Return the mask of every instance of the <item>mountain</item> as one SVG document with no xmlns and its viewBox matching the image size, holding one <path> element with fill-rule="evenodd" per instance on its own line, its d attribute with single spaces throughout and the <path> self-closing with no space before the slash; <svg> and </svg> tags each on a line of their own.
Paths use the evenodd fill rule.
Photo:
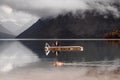
<svg viewBox="0 0 120 80">
<path fill-rule="evenodd" d="M 104 34 L 106 33 L 114 30 L 120 28 L 120 18 L 115 18 L 110 15 L 106 18 L 102 15 L 97 15 L 99 14 L 94 15 L 93 13 L 86 13 L 85 17 L 79 16 L 81 15 L 75 16 L 73 15 L 69 13 L 70 14 L 62 15 L 61 15 L 56 18 L 40 19 L 28 29 L 19 35 L 18 38 L 103 38 Z"/>
<path fill-rule="evenodd" d="M 8 21 L 10 20 L 2 22 L 2 27 L 3 25 L 5 29 L 6 28 L 9 32 L 10 31 L 12 35 L 17 36 L 26 30 L 34 24 L 38 19 L 34 18 L 33 18 L 27 22 L 20 24 L 16 22 L 12 21 Z"/>
<path fill-rule="evenodd" d="M 1 25 L 0 26 L 0 38 L 14 38 L 14 37 L 10 31 L 9 31 Z"/>
<path fill-rule="evenodd" d="M 110 15 L 108 17 L 96 14 L 96 15 L 92 13 L 86 13 L 86 16 L 84 17 L 79 15 L 75 16 L 74 16 L 71 14 L 61 15 L 55 18 L 40 19 L 28 29 L 18 36 L 16 37 L 19 38 L 104 38 L 104 35 L 108 32 L 110 32 L 116 30 L 120 28 L 120 18 L 115 18 Z M 109 59 L 112 60 L 115 58 L 120 56 L 120 52 L 119 48 L 115 47 L 111 46 L 113 45 L 108 45 L 107 42 L 99 41 L 60 41 L 61 45 L 80 45 L 84 47 L 86 49 L 82 52 L 61 52 L 61 53 L 58 58 L 65 61 L 70 60 L 74 61 L 75 60 L 81 60 L 85 58 L 86 59 L 89 61 L 98 60 L 103 60 L 107 58 L 109 61 Z M 44 47 L 46 42 L 50 43 L 52 45 L 53 42 L 54 44 L 54 41 L 21 41 L 22 43 L 36 53 L 40 57 L 42 56 L 47 57 L 45 56 Z M 52 53 L 48 56 L 51 57 L 55 57 L 54 53 L 50 52 Z M 115 52 L 117 53 L 114 53 Z M 83 54 L 80 54 L 81 53 Z"/>
</svg>

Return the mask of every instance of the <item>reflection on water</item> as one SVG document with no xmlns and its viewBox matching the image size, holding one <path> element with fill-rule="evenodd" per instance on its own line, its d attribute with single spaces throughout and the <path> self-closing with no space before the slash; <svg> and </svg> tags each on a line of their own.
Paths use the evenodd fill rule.
<svg viewBox="0 0 120 80">
<path fill-rule="evenodd" d="M 82 52 L 77 51 L 71 52 L 60 52 L 59 56 L 57 58 L 54 53 L 51 52 L 49 56 L 45 56 L 44 49 L 45 43 L 47 42 L 52 45 L 55 41 L 18 41 L 0 41 L 0 80 L 34 80 L 32 79 L 39 80 L 54 80 L 58 79 L 67 80 L 65 79 L 74 80 L 80 80 L 82 76 L 82 80 L 101 80 L 101 78 L 104 80 L 118 80 L 120 79 L 119 74 L 120 60 L 120 47 L 112 45 L 106 41 L 60 41 L 60 45 L 64 45 L 69 46 L 69 45 L 76 46 L 82 46 L 84 47 L 84 51 Z M 60 67 L 56 67 L 52 64 L 54 64 L 56 60 L 64 63 L 64 65 Z M 3 73 L 3 72 L 7 72 L 8 73 Z M 116 41 L 115 44 L 117 44 Z M 95 65 L 97 66 L 92 66 Z"/>
<path fill-rule="evenodd" d="M 120 40 L 108 40 L 107 43 L 112 45 L 115 46 L 120 47 Z"/>
<path fill-rule="evenodd" d="M 30 63 L 35 62 L 39 60 L 38 57 L 33 53 L 35 52 L 33 52 L 19 42 L 15 41 L 14 42 L 12 41 L 8 42 L 8 41 L 4 42 L 1 42 L 0 49 L 0 71 L 5 72 L 7 72 L 13 69 L 13 68 L 23 66 Z"/>
<path fill-rule="evenodd" d="M 76 62 L 83 61 L 93 61 L 108 60 L 113 60 L 117 58 L 120 58 L 120 49 L 119 47 L 108 44 L 107 41 L 59 41 L 60 45 L 62 46 L 66 45 L 67 46 L 82 46 L 84 47 L 84 51 L 83 52 L 75 51 L 67 52 L 69 51 L 64 52 L 60 52 L 59 57 L 58 55 L 58 60 L 68 62 L 74 62 L 78 61 Z M 55 58 L 55 54 L 51 52 L 49 56 L 46 56 L 44 50 L 45 43 L 47 42 L 52 45 L 55 41 L 22 41 L 23 44 L 30 49 L 36 53 L 40 58 L 44 57 L 51 58 Z"/>
</svg>

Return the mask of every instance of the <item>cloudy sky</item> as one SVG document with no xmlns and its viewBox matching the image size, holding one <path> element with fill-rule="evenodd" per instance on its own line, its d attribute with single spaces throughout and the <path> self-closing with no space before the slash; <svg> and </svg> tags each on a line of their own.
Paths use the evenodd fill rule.
<svg viewBox="0 0 120 80">
<path fill-rule="evenodd" d="M 78 11 L 81 13 L 79 14 L 84 14 L 85 11 L 93 11 L 93 10 L 102 15 L 106 15 L 111 14 L 115 17 L 118 18 L 120 17 L 120 8 L 115 5 L 116 3 L 119 7 L 120 0 L 0 0 L 0 24 L 10 31 L 13 35 L 17 36 L 18 35 L 28 28 L 33 24 L 39 19 L 43 17 L 48 17 L 50 16 L 55 17 L 61 14 L 65 14 L 69 12 L 72 12 L 74 14 Z"/>
</svg>

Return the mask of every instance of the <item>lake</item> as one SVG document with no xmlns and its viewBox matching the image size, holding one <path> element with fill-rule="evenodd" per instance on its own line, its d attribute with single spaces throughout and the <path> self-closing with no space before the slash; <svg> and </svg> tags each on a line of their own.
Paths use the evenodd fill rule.
<svg viewBox="0 0 120 80">
<path fill-rule="evenodd" d="M 120 61 L 119 63 L 120 55 L 120 51 L 119 40 L 115 41 L 98 40 L 60 40 L 59 42 L 60 46 L 82 46 L 84 47 L 84 51 L 83 52 L 77 51 L 61 51 L 57 57 L 56 57 L 54 53 L 52 51 L 47 57 L 45 54 L 44 48 L 46 42 L 50 44 L 51 46 L 54 45 L 55 41 L 53 40 L 20 40 L 14 41 L 16 40 L 6 40 L 4 41 L 0 41 L 0 80 L 31 80 L 35 79 L 36 80 L 54 80 L 58 79 L 67 80 L 65 79 L 74 80 L 98 80 L 102 78 L 102 79 L 107 80 L 118 80 L 120 79 L 119 74 L 119 67 Z M 56 61 L 62 62 L 64 65 L 60 67 L 55 67 L 54 65 Z"/>
</svg>

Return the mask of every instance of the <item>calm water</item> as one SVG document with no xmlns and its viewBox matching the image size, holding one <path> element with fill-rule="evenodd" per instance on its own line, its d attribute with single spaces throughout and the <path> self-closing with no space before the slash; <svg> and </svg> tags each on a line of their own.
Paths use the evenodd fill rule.
<svg viewBox="0 0 120 80">
<path fill-rule="evenodd" d="M 97 80 L 101 77 L 106 78 L 103 80 L 109 80 L 113 78 L 113 80 L 116 79 L 110 76 L 111 75 L 116 75 L 112 73 L 119 68 L 120 50 L 119 41 L 114 41 L 116 42 L 109 43 L 106 41 L 59 41 L 60 45 L 63 46 L 82 46 L 84 47 L 84 51 L 82 52 L 76 51 L 70 52 L 68 51 L 64 52 L 60 52 L 59 56 L 57 58 L 54 53 L 51 52 L 50 55 L 46 56 L 44 51 L 44 47 L 46 42 L 53 46 L 54 41 L 0 41 L 0 80 L 34 80 L 32 79 L 41 80 L 55 80 L 58 78 L 64 78 L 61 80 L 67 80 L 65 79 L 74 80 L 80 80 L 80 79 L 84 74 L 84 79 L 81 80 L 90 80 Z M 96 68 L 94 73 L 93 70 L 94 69 L 87 67 L 83 67 L 79 66 L 84 62 L 87 62 L 84 64 L 91 64 L 95 63 L 95 65 L 103 65 L 102 67 L 100 66 L 100 68 Z M 64 62 L 64 66 L 60 67 L 55 67 L 53 64 L 57 61 L 59 61 Z M 93 71 L 94 77 L 91 77 L 91 74 L 88 78 L 88 73 L 92 71 L 92 73 Z M 105 65 L 109 65 L 109 64 L 114 66 L 107 68 L 109 67 L 103 67 Z M 104 75 L 100 75 L 99 73 L 106 74 Z M 118 77 L 117 76 L 116 80 L 118 79 L 119 80 L 120 78 Z M 100 77 L 95 77 L 97 74 Z M 25 75 L 28 74 L 30 75 Z M 114 65 L 115 63 L 115 67 Z"/>
<path fill-rule="evenodd" d="M 60 52 L 59 56 L 58 57 L 57 56 L 58 60 L 62 61 L 71 62 L 78 61 L 78 62 L 83 60 L 86 61 L 92 61 L 107 60 L 112 60 L 118 58 L 120 58 L 120 46 L 112 45 L 110 44 L 106 41 L 59 41 L 59 44 L 62 46 L 82 46 L 84 47 L 84 51 L 83 52 L 75 51 L 77 52 L 72 51 L 74 52 L 65 51 L 67 52 Z M 44 47 L 46 42 L 50 44 L 50 45 L 54 45 L 52 44 L 56 41 L 22 41 L 21 43 L 23 44 L 38 55 L 41 59 L 42 57 L 49 58 L 55 58 L 55 54 L 51 52 L 49 56 L 45 56 Z"/>
</svg>

